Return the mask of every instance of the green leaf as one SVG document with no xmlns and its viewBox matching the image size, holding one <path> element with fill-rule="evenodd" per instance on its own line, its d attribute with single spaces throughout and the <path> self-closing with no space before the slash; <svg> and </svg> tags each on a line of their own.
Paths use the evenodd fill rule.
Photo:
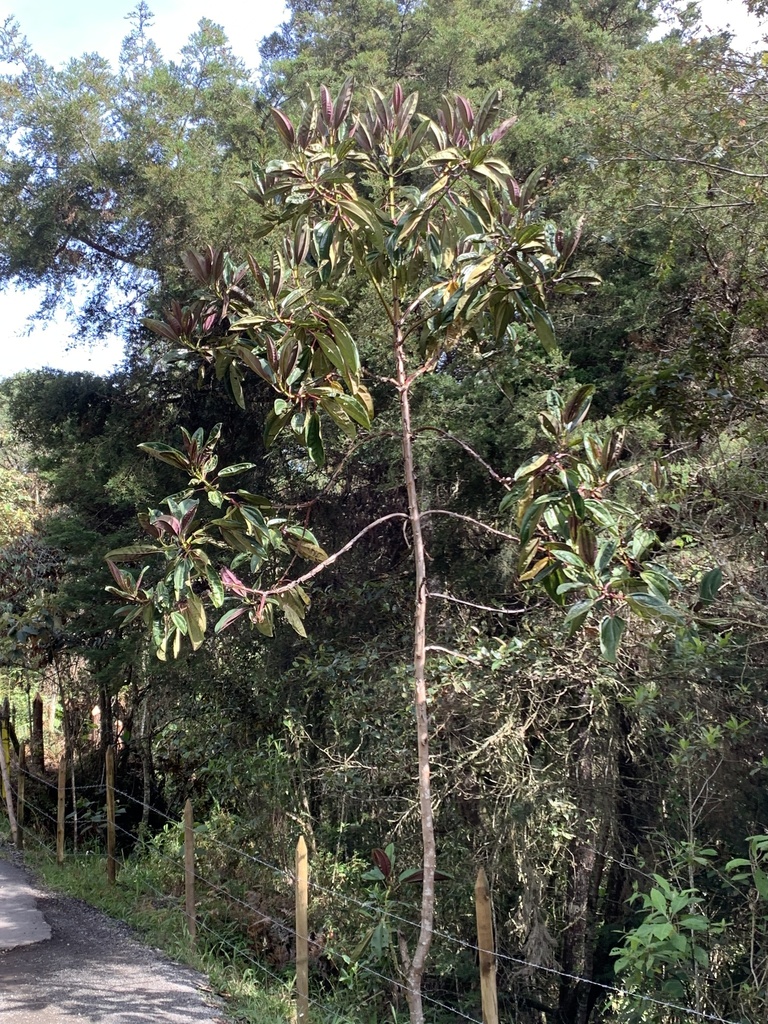
<svg viewBox="0 0 768 1024">
<path fill-rule="evenodd" d="M 357 395 L 353 395 L 339 394 L 336 399 L 338 403 L 352 420 L 365 429 L 370 429 L 371 425 L 371 420 L 369 412 L 366 406 Z"/>
<path fill-rule="evenodd" d="M 218 477 L 226 477 L 235 475 L 249 470 L 255 468 L 255 464 L 248 462 L 236 464 L 222 468 L 218 472 Z"/>
<path fill-rule="evenodd" d="M 755 865 L 752 867 L 752 871 L 755 887 L 762 898 L 762 899 L 768 901 L 768 875 L 759 866 Z"/>
<path fill-rule="evenodd" d="M 137 447 L 151 456 L 175 468 L 187 471 L 191 471 L 190 462 L 186 456 L 171 446 L 160 442 L 146 442 L 138 445 Z"/>
<path fill-rule="evenodd" d="M 599 632 L 601 653 L 605 660 L 611 663 L 616 663 L 617 650 L 626 625 L 623 619 L 618 616 L 606 616 L 601 620 Z"/>
<path fill-rule="evenodd" d="M 294 608 L 289 603 L 283 603 L 282 608 L 283 613 L 287 621 L 296 633 L 305 638 L 307 635 L 302 619 Z"/>
<path fill-rule="evenodd" d="M 598 574 L 603 573 L 611 563 L 617 548 L 617 543 L 613 540 L 605 540 L 600 543 L 597 558 L 595 564 L 595 568 Z"/>
<path fill-rule="evenodd" d="M 232 361 L 229 368 L 229 381 L 233 396 L 237 404 L 241 409 L 245 410 L 246 406 L 242 386 L 242 380 L 240 371 L 236 363 Z"/>
<path fill-rule="evenodd" d="M 383 919 L 377 923 L 372 934 L 370 942 L 371 952 L 377 959 L 381 957 L 389 945 L 389 928 Z"/>
<path fill-rule="evenodd" d="M 197 650 L 204 642 L 207 623 L 205 609 L 203 604 L 199 597 L 194 593 L 190 593 L 187 600 L 186 618 L 188 625 L 188 633 L 192 646 L 193 650 Z"/>
<path fill-rule="evenodd" d="M 287 545 L 301 557 L 311 562 L 320 563 L 324 561 L 328 558 L 328 554 L 323 548 L 318 545 L 308 541 L 299 539 L 286 538 Z"/>
<path fill-rule="evenodd" d="M 547 453 L 536 458 L 520 467 L 514 475 L 514 480 L 519 480 L 536 472 L 549 462 L 551 456 Z"/>
<path fill-rule="evenodd" d="M 217 572 L 209 565 L 205 567 L 204 574 L 209 585 L 211 596 L 211 601 L 214 607 L 218 608 L 223 605 L 225 598 L 225 591 L 221 580 Z"/>
<path fill-rule="evenodd" d="M 187 584 L 189 569 L 189 565 L 185 557 L 177 563 L 173 573 L 173 584 L 176 597 L 178 601 L 180 595 L 185 588 Z"/>
<path fill-rule="evenodd" d="M 534 327 L 538 338 L 546 353 L 551 356 L 557 352 L 557 344 L 553 326 L 549 315 L 537 307 L 532 305 L 531 312 Z"/>
<path fill-rule="evenodd" d="M 265 447 L 269 448 L 282 430 L 288 423 L 291 419 L 293 414 L 293 407 L 288 405 L 284 400 L 276 400 L 275 405 L 275 409 L 270 411 L 265 421 L 264 436 L 264 441 Z M 281 412 L 277 413 L 278 403 L 283 407 L 288 406 Z"/>
<path fill-rule="evenodd" d="M 568 631 L 568 635 L 572 635 L 581 628 L 595 603 L 593 599 L 586 599 L 576 603 L 569 608 L 564 620 L 564 625 Z M 562 592 L 562 587 L 558 587 L 558 591 Z"/>
<path fill-rule="evenodd" d="M 320 418 L 317 413 L 314 411 L 308 414 L 305 432 L 305 441 L 309 455 L 312 461 L 320 468 L 324 465 L 325 459 L 325 454 L 322 440 Z"/>
<path fill-rule="evenodd" d="M 751 867 L 751 861 L 743 858 L 734 858 L 725 865 L 725 870 L 729 872 L 737 868 Z"/>
<path fill-rule="evenodd" d="M 375 867 L 365 872 L 360 876 L 362 880 L 369 881 L 385 881 L 385 876 L 379 867 Z"/>
<path fill-rule="evenodd" d="M 188 631 L 188 624 L 186 619 L 182 613 L 177 611 L 171 611 L 171 619 L 175 626 L 177 631 L 184 635 L 186 635 Z"/>
<path fill-rule="evenodd" d="M 679 623 L 683 621 L 683 616 L 668 604 L 660 598 L 653 594 L 634 593 L 627 595 L 627 602 L 630 607 L 644 618 L 651 620 L 658 619 L 672 623 Z"/>
<path fill-rule="evenodd" d="M 104 557 L 113 561 L 130 561 L 139 559 L 149 555 L 157 554 L 161 554 L 165 551 L 162 547 L 150 544 L 138 544 L 112 550 Z"/>
<path fill-rule="evenodd" d="M 572 430 L 583 422 L 589 411 L 595 389 L 594 385 L 584 385 L 571 395 L 565 403 L 563 411 L 563 419 L 568 430 Z"/>
<path fill-rule="evenodd" d="M 650 901 L 654 908 L 660 913 L 666 915 L 667 911 L 667 903 L 666 899 L 661 891 L 655 888 L 650 889 L 649 897 Z"/>
<path fill-rule="evenodd" d="M 552 546 L 550 549 L 552 556 L 561 562 L 571 567 L 584 571 L 589 568 L 578 554 L 567 548 L 561 548 Z"/>
<path fill-rule="evenodd" d="M 320 402 L 320 406 L 331 418 L 350 440 L 354 440 L 357 435 L 357 428 L 350 418 L 338 402 L 336 398 L 325 398 Z"/>
<path fill-rule="evenodd" d="M 722 571 L 719 567 L 715 567 L 704 574 L 700 583 L 699 594 L 700 600 L 704 603 L 711 603 L 717 595 L 722 585 L 723 579 L 723 575 Z"/>
<path fill-rule="evenodd" d="M 639 560 L 645 553 L 657 540 L 657 536 L 654 532 L 641 527 L 634 532 L 630 547 L 630 553 L 634 559 Z"/>
<path fill-rule="evenodd" d="M 263 610 L 261 617 L 257 617 L 253 619 L 254 624 L 258 632 L 263 635 L 270 638 L 274 636 L 274 628 L 273 605 L 267 605 Z"/>
<path fill-rule="evenodd" d="M 679 920 L 679 927 L 683 930 L 703 932 L 708 931 L 709 925 L 708 919 L 700 915 L 686 915 Z"/>
</svg>

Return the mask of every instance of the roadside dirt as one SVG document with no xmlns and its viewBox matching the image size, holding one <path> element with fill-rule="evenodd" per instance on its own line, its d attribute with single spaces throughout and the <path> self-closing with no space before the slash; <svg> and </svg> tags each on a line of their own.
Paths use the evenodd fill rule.
<svg viewBox="0 0 768 1024">
<path fill-rule="evenodd" d="M 126 926 L 109 918 L 83 902 L 42 889 L 29 875 L 25 877 L 34 891 L 38 907 L 51 927 L 51 939 L 0 952 L 0 1019 L 3 1024 L 69 1024 L 74 1021 L 96 1024 L 225 1024 L 221 1003 L 208 992 L 206 978 L 165 958 L 161 953 L 139 943 Z"/>
</svg>

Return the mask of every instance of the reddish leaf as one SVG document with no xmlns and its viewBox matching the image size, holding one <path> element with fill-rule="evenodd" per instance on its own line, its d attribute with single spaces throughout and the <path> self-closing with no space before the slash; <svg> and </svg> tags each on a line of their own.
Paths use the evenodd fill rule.
<svg viewBox="0 0 768 1024">
<path fill-rule="evenodd" d="M 333 110 L 332 123 L 334 129 L 338 128 L 346 118 L 350 109 L 352 98 L 352 78 L 348 77 L 342 85 Z"/>
<path fill-rule="evenodd" d="M 496 143 L 505 136 L 511 127 L 516 123 L 517 119 L 516 117 L 510 117 L 501 123 L 491 134 L 490 138 L 492 143 Z"/>
<path fill-rule="evenodd" d="M 171 515 L 163 515 L 153 519 L 153 525 L 158 529 L 172 534 L 178 537 L 180 530 L 180 521 L 175 517 Z"/>
<path fill-rule="evenodd" d="M 225 589 L 229 590 L 241 597 L 245 597 L 251 592 L 247 586 L 229 569 L 225 567 L 221 571 L 220 576 Z"/>
<path fill-rule="evenodd" d="M 456 95 L 456 107 L 459 117 L 467 132 L 471 130 L 474 123 L 474 113 L 470 103 L 464 96 Z"/>
<path fill-rule="evenodd" d="M 333 119 L 333 103 L 331 95 L 327 87 L 323 84 L 320 89 L 320 114 L 322 119 L 326 125 L 331 126 Z"/>
<path fill-rule="evenodd" d="M 227 628 L 242 615 L 246 611 L 246 607 L 239 607 L 228 610 L 215 624 L 214 631 L 217 634 Z"/>
<path fill-rule="evenodd" d="M 385 851 L 379 848 L 375 848 L 372 852 L 372 860 L 376 867 L 381 871 L 385 878 L 389 878 L 392 870 L 391 862 Z"/>
<path fill-rule="evenodd" d="M 423 879 L 423 869 L 409 869 L 401 873 L 399 877 L 399 881 L 409 883 L 421 882 Z M 443 881 L 452 880 L 452 875 L 442 871 L 436 870 L 434 875 L 435 881 Z"/>
<path fill-rule="evenodd" d="M 209 261 L 203 256 L 193 250 L 187 250 L 182 257 L 184 263 L 192 275 L 198 283 L 204 286 L 210 283 L 210 270 Z"/>
<path fill-rule="evenodd" d="M 107 565 L 113 577 L 122 591 L 128 590 L 125 574 L 116 566 L 114 562 L 107 558 Z"/>
<path fill-rule="evenodd" d="M 142 322 L 145 327 L 154 333 L 165 338 L 170 341 L 175 343 L 179 341 L 179 332 L 173 327 L 160 321 L 154 320 L 146 317 Z"/>
<path fill-rule="evenodd" d="M 293 147 L 295 143 L 295 129 L 290 119 L 277 108 L 271 107 L 270 110 L 277 129 L 282 139 L 289 147 Z"/>
</svg>

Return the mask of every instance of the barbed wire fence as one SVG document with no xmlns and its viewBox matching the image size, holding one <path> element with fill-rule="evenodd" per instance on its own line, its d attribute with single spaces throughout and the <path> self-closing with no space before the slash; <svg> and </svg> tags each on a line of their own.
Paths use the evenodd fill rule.
<svg viewBox="0 0 768 1024">
<path fill-rule="evenodd" d="M 476 959 L 490 951 L 496 964 L 508 964 L 517 969 L 586 986 L 640 1009 L 658 1008 L 692 1021 L 709 1021 L 715 1024 L 750 1024 L 743 1020 L 733 1020 L 711 1012 L 609 984 L 497 950 L 488 951 L 479 945 L 435 927 L 432 936 Z M 203 891 L 211 895 L 219 906 L 238 909 L 240 920 L 249 919 L 257 932 L 269 925 L 292 949 L 284 949 L 286 963 L 296 956 L 299 940 L 305 939 L 287 919 L 271 914 L 204 873 L 198 857 L 191 875 L 198 895 Z M 209 945 L 230 951 L 230 956 L 254 968 L 256 974 L 284 988 L 287 978 L 271 968 L 265 958 L 221 930 L 218 917 L 202 899 L 196 911 L 196 923 Z M 309 876 L 308 887 L 326 905 L 354 909 L 370 921 L 384 914 L 388 923 L 417 931 L 420 924 L 389 906 L 384 911 L 370 900 L 363 900 L 315 881 Z M 158 838 L 149 844 L 152 852 L 178 880 L 184 877 L 184 822 L 153 805 L 149 805 L 150 814 L 165 825 L 165 842 Z M 223 851 L 231 858 L 259 867 L 281 881 L 285 893 L 296 886 L 296 873 L 275 863 L 268 856 L 247 851 L 205 832 L 205 846 Z M 55 816 L 25 795 L 23 835 L 49 856 L 56 857 L 57 851 L 25 820 L 29 811 L 33 812 L 38 821 L 48 823 L 51 831 L 61 827 L 60 815 Z M 389 993 L 405 993 L 406 987 L 403 980 L 359 958 L 352 964 L 354 971 L 373 980 Z M 159 905 L 171 907 L 178 912 L 180 928 L 184 927 L 185 895 L 160 889 L 144 873 L 141 882 Z M 484 1013 L 483 1020 L 426 992 L 423 1001 L 440 1012 L 442 1020 L 468 1021 L 472 1024 L 492 1024 Z M 315 943 L 316 950 L 336 968 L 350 966 L 350 958 L 329 943 Z M 338 1012 L 327 1008 L 316 997 L 306 997 L 316 1020 L 339 1021 Z M 106 804 L 108 782 L 78 786 L 78 792 L 94 794 L 92 802 Z M 148 804 L 125 790 L 114 787 L 114 795 L 126 806 L 135 805 L 145 812 Z M 58 784 L 26 768 L 26 778 L 56 791 Z M 137 834 L 114 821 L 114 829 L 124 837 L 128 848 L 137 843 Z M 168 852 L 168 837 L 177 844 L 174 852 Z"/>
</svg>

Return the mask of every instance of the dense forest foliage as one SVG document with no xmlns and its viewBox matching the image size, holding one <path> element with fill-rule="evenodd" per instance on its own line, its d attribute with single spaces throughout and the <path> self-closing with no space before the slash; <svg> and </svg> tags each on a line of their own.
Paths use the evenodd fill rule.
<svg viewBox="0 0 768 1024">
<path fill-rule="evenodd" d="M 480 865 L 492 884 L 501 1019 L 527 1022 L 768 1020 L 768 713 L 766 709 L 768 274 L 768 68 L 763 53 L 738 53 L 727 34 L 703 34 L 694 3 L 673 12 L 654 0 L 289 0 L 286 24 L 263 42 L 258 73 L 235 60 L 219 27 L 204 20 L 176 63 L 165 61 L 151 40 L 151 12 L 139 4 L 117 70 L 92 53 L 54 70 L 32 52 L 11 19 L 0 29 L 0 278 L 45 291 L 41 316 L 74 303 L 78 336 L 90 344 L 114 330 L 126 339 L 126 363 L 112 375 L 23 372 L 0 387 L 0 679 L 12 699 L 18 736 L 27 736 L 29 695 L 39 689 L 59 700 L 61 737 L 82 780 L 100 779 L 104 748 L 119 739 L 119 787 L 140 801 L 124 820 L 126 856 L 151 856 L 152 838 L 191 796 L 207 836 L 285 868 L 299 833 L 307 836 L 321 899 L 311 926 L 325 938 L 312 975 L 316 998 L 351 1021 L 480 1019 L 470 892 Z M 281 919 L 285 897 L 256 863 L 224 859 L 217 868 L 264 916 Z M 290 970 L 251 920 L 217 908 L 272 970 Z"/>
</svg>

